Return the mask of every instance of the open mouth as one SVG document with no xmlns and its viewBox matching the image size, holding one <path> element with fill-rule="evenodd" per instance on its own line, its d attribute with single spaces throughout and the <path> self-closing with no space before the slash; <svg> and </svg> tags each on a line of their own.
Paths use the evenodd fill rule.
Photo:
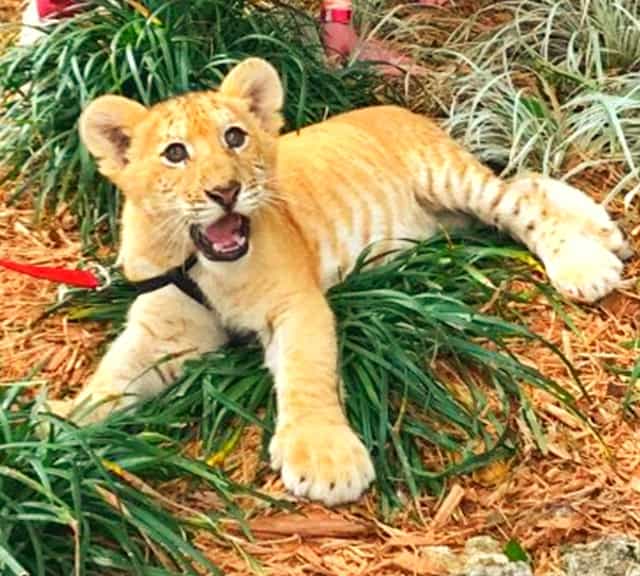
<svg viewBox="0 0 640 576">
<path fill-rule="evenodd" d="M 198 250 L 208 259 L 214 261 L 233 261 L 239 259 L 247 253 L 249 245 L 250 222 L 248 218 L 235 212 L 231 212 L 212 223 L 205 226 L 193 224 L 190 229 L 191 236 Z"/>
</svg>

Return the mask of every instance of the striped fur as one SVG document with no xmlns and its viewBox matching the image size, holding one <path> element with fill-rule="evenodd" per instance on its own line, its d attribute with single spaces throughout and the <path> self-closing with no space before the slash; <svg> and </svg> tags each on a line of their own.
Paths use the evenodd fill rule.
<svg viewBox="0 0 640 576">
<path fill-rule="evenodd" d="M 438 230 L 447 215 L 465 214 L 499 227 L 521 240 L 544 261 L 553 283 L 568 296 L 593 301 L 613 289 L 620 280 L 625 241 L 604 210 L 579 191 L 556 180 L 533 174 L 502 182 L 429 120 L 397 107 L 375 107 L 349 113 L 278 138 L 282 90 L 275 71 L 263 60 L 248 59 L 233 70 L 217 92 L 194 93 L 148 108 L 122 98 L 104 97 L 91 104 L 81 119 L 81 136 L 103 171 L 126 194 L 120 262 L 132 280 L 156 274 L 183 261 L 195 249 L 186 230 L 190 221 L 217 221 L 222 209 L 207 199 L 203 191 L 237 178 L 244 185 L 235 210 L 251 218 L 251 249 L 235 262 L 214 262 L 201 257 L 192 274 L 217 309 L 209 313 L 172 287 L 139 297 L 131 308 L 128 325 L 104 358 L 95 375 L 76 400 L 55 408 L 64 414 L 86 401 L 103 403 L 93 413 L 73 416 L 80 421 L 100 419 L 112 409 L 158 392 L 172 380 L 186 358 L 221 345 L 226 339 L 223 327 L 256 331 L 264 344 L 266 362 L 275 377 L 278 406 L 278 428 L 271 444 L 272 465 L 281 470 L 285 485 L 296 494 L 332 504 L 357 499 L 375 476 L 368 453 L 347 423 L 339 398 L 334 320 L 323 293 L 350 271 L 360 251 L 372 242 L 395 246 L 401 238 L 426 238 Z M 169 168 L 159 160 L 161 149 L 175 139 L 185 143 L 192 157 L 181 168 Z M 250 135 L 247 145 L 240 151 L 226 150 L 220 136 L 229 125 L 239 125 Z M 174 359 L 151 370 L 147 367 L 168 353 Z"/>
</svg>

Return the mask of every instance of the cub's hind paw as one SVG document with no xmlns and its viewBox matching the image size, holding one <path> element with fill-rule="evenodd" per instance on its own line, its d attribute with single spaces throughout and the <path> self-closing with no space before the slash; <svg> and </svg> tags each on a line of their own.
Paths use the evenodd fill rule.
<svg viewBox="0 0 640 576">
<path fill-rule="evenodd" d="M 527 188 L 534 186 L 544 191 L 545 207 L 560 227 L 566 227 L 571 235 L 578 234 L 591 237 L 599 242 L 604 247 L 623 260 L 631 254 L 628 243 L 622 231 L 604 207 L 582 191 L 562 181 L 553 178 L 536 175 L 516 179 L 515 185 Z"/>
<path fill-rule="evenodd" d="M 553 285 L 563 294 L 573 299 L 590 303 L 595 301 L 608 294 L 621 284 L 623 265 L 620 259 L 611 249 L 602 242 L 590 236 L 575 236 L 565 241 L 559 248 L 545 263 L 549 277 Z"/>
<path fill-rule="evenodd" d="M 594 236 L 605 248 L 612 252 L 621 260 L 625 260 L 629 258 L 633 255 L 633 251 L 622 230 L 615 222 L 609 219 L 607 223 L 601 226 L 598 231 Z"/>
<path fill-rule="evenodd" d="M 375 477 L 373 466 L 369 455 L 363 444 L 347 424 L 306 423 L 295 426 L 287 426 L 277 432 L 271 442 L 270 449 L 272 468 L 280 469 L 284 485 L 295 495 L 323 502 L 327 507 L 357 500 Z"/>
</svg>

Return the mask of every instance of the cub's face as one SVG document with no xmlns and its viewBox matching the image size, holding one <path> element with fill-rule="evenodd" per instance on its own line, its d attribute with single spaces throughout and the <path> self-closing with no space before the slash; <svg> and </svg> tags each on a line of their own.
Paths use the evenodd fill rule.
<svg viewBox="0 0 640 576">
<path fill-rule="evenodd" d="M 167 244 L 180 248 L 191 240 L 199 251 L 210 260 L 223 261 L 237 260 L 246 254 L 250 245 L 251 214 L 261 207 L 275 201 L 274 192 L 276 137 L 281 124 L 282 88 L 276 72 L 267 62 L 249 58 L 234 68 L 216 91 L 191 93 L 147 108 L 136 102 L 117 96 L 104 96 L 91 103 L 81 116 L 80 129 L 82 140 L 98 161 L 100 170 L 123 191 L 128 201 L 135 203 L 150 219 L 156 232 L 163 235 Z"/>
</svg>

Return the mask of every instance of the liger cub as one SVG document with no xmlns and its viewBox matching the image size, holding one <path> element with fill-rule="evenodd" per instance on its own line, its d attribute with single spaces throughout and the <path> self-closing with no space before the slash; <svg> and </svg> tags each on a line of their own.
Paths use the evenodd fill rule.
<svg viewBox="0 0 640 576">
<path fill-rule="evenodd" d="M 434 234 L 449 215 L 464 214 L 509 232 L 541 258 L 554 285 L 567 296 L 590 302 L 610 292 L 620 282 L 626 242 L 604 209 L 576 188 L 537 174 L 506 181 L 499 179 L 430 120 L 395 106 L 378 106 L 350 112 L 280 137 L 283 90 L 275 69 L 265 61 L 251 57 L 234 67 L 217 90 L 185 94 L 149 108 L 120 96 L 101 96 L 87 107 L 80 120 L 80 135 L 104 175 L 124 192 L 120 261 L 127 278 L 138 282 L 183 264 L 195 253 L 197 261 L 186 273 L 212 306 L 207 308 L 173 284 L 138 297 L 130 308 L 126 329 L 113 343 L 90 381 L 75 399 L 51 405 L 54 411 L 83 423 L 104 418 L 110 411 L 162 392 L 177 375 L 184 360 L 224 345 L 228 329 L 256 332 L 265 350 L 265 361 L 275 378 L 278 418 L 270 449 L 271 463 L 293 494 L 333 505 L 357 499 L 375 477 L 369 454 L 347 421 L 340 402 L 335 320 L 323 294 L 352 268 L 361 250 L 376 241 L 386 249 L 397 239 L 424 239 Z M 76 407 L 96 402 L 94 410 L 79 416 Z M 149 370 L 159 358 L 173 358 Z"/>
</svg>

